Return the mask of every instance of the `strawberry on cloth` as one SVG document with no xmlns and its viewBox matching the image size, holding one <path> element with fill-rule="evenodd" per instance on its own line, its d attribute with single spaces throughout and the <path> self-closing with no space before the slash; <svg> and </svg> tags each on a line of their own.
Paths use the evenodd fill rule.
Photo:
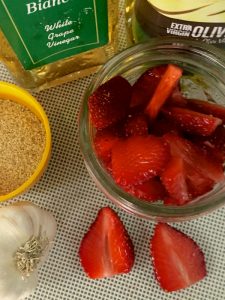
<svg viewBox="0 0 225 300">
<path fill-rule="evenodd" d="M 161 138 L 150 135 L 146 136 L 133 136 L 123 140 L 118 141 L 112 149 L 112 174 L 114 179 L 116 183 L 123 186 L 134 185 L 142 183 L 156 176 L 160 175 L 164 168 L 170 156 L 169 148 L 167 143 Z"/>
<path fill-rule="evenodd" d="M 155 227 L 153 236 L 150 243 L 150 254 L 151 256 L 156 278 L 160 285 L 165 291 L 170 292 L 186 288 L 196 283 L 204 278 L 207 274 L 204 255 L 198 245 L 188 236 L 165 223 L 158 223 Z"/>
<path fill-rule="evenodd" d="M 134 250 L 132 242 L 123 224 L 116 213 L 110 207 L 104 207 L 99 212 L 94 222 L 91 226 L 89 230 L 85 235 L 81 242 L 79 252 L 82 267 L 88 276 L 93 279 L 105 278 L 106 277 L 111 277 L 118 274 L 131 272 L 134 262 Z"/>
<path fill-rule="evenodd" d="M 127 80 L 120 76 L 116 76 L 103 84 L 96 89 L 90 96 L 88 101 L 88 105 L 91 121 L 94 127 L 98 129 L 105 128 L 116 123 L 124 118 L 127 114 L 130 102 L 131 96 L 131 85 Z"/>
</svg>

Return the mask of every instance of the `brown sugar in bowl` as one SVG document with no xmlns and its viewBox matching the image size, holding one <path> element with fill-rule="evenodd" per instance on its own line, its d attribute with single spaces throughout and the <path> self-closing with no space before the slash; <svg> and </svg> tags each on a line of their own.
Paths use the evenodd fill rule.
<svg viewBox="0 0 225 300">
<path fill-rule="evenodd" d="M 6 125 L 2 119 L 2 126 L 0 126 L 0 130 L 2 130 L 0 137 L 5 138 L 5 143 L 12 152 L 8 153 L 6 149 L 1 150 L 2 160 L 9 167 L 9 174 L 5 173 L 3 177 L 0 181 L 0 201 L 5 201 L 14 197 L 22 193 L 36 183 L 44 171 L 49 161 L 51 149 L 51 135 L 49 123 L 47 116 L 43 108 L 31 94 L 16 85 L 4 82 L 0 82 L 0 99 L 3 109 L 8 110 L 3 114 L 6 121 L 8 113 L 9 117 Z M 18 150 L 22 153 L 15 153 L 16 145 L 12 144 L 16 142 L 19 141 L 18 146 Z M 15 182 L 5 181 L 10 178 L 16 178 Z M 10 146 L 10 137 L 13 136 L 11 149 Z M 18 112 L 17 118 L 15 118 L 15 124 L 13 124 L 13 119 Z M 22 133 L 24 133 L 24 138 L 17 136 Z M 10 126 L 14 132 L 10 135 Z M 33 132 L 28 132 L 31 125 Z M 16 129 L 16 124 L 18 124 L 18 132 Z M 8 134 L 7 132 L 7 126 L 9 126 Z M 13 165 L 15 165 L 15 170 L 13 170 Z"/>
</svg>

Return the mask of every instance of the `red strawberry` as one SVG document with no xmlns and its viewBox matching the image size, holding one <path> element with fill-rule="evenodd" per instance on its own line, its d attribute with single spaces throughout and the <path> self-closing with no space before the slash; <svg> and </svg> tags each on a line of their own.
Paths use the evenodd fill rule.
<svg viewBox="0 0 225 300">
<path fill-rule="evenodd" d="M 111 154 L 112 148 L 116 142 L 120 139 L 119 136 L 118 130 L 114 127 L 112 128 L 107 128 L 100 130 L 97 131 L 95 136 L 94 139 L 94 145 L 96 153 L 99 159 L 107 166 L 111 161 Z"/>
<path fill-rule="evenodd" d="M 156 278 L 163 289 L 168 292 L 176 291 L 182 289 L 194 284 L 203 279 L 207 274 L 204 255 L 198 245 L 188 236 L 165 223 L 158 223 L 155 228 L 153 236 L 150 243 L 150 252 L 155 273 Z"/>
<path fill-rule="evenodd" d="M 147 120 L 146 115 L 139 113 L 135 113 L 137 114 L 132 114 L 128 115 L 128 117 L 124 125 L 124 130 L 126 138 L 127 137 L 140 135 L 138 136 L 147 135 L 148 135 L 148 124 Z"/>
<path fill-rule="evenodd" d="M 132 195 L 142 200 L 145 200 L 151 202 L 164 199 L 164 198 L 166 195 L 166 191 L 164 187 L 158 178 L 153 178 L 141 184 L 125 187 L 123 189 Z"/>
<path fill-rule="evenodd" d="M 134 84 L 132 88 L 132 97 L 130 106 L 132 107 L 141 106 L 145 106 L 148 102 L 149 100 L 152 96 L 166 69 L 166 66 L 162 65 L 163 66 L 154 67 L 149 69 L 141 75 L 138 79 Z"/>
<path fill-rule="evenodd" d="M 188 188 L 186 182 L 186 176 L 183 159 L 178 157 L 173 157 L 169 162 L 161 176 L 161 180 L 163 184 L 168 192 L 171 198 L 173 198 L 175 203 L 178 205 L 182 205 L 190 200 L 190 198 L 188 192 Z"/>
<path fill-rule="evenodd" d="M 166 199 L 165 197 L 163 201 L 164 205 L 166 205 L 177 206 L 178 204 L 178 203 L 177 199 L 172 198 L 170 197 L 166 197 Z"/>
<path fill-rule="evenodd" d="M 189 99 L 188 101 L 188 105 L 193 109 L 200 112 L 207 114 L 212 115 L 215 117 L 222 119 L 223 122 L 225 122 L 225 107 L 221 105 L 215 103 L 202 100 L 193 99 Z"/>
<path fill-rule="evenodd" d="M 84 237 L 80 245 L 79 254 L 82 266 L 89 277 L 93 279 L 108 277 L 123 273 L 128 273 L 131 269 L 134 263 L 134 252 L 133 245 L 125 228 L 118 216 L 110 207 L 104 207 L 99 212 L 96 219 Z"/>
<path fill-rule="evenodd" d="M 210 157 L 205 155 L 203 151 L 191 142 L 173 133 L 168 133 L 164 135 L 164 138 L 170 146 L 172 156 L 177 156 L 183 159 L 186 164 L 195 169 L 203 176 L 213 180 L 214 184 L 223 181 L 225 178 L 222 165 L 216 162 Z"/>
<path fill-rule="evenodd" d="M 159 175 L 163 170 L 170 156 L 168 144 L 161 139 L 161 138 L 153 136 L 134 136 L 120 141 L 112 148 L 112 172 L 114 179 L 116 183 L 123 186 L 139 184 L 152 178 Z"/>
<path fill-rule="evenodd" d="M 220 156 L 221 160 L 225 161 L 225 127 L 221 126 L 218 126 L 213 135 L 210 137 L 209 142 L 215 147 L 215 151 L 217 151 L 217 155 Z"/>
<path fill-rule="evenodd" d="M 153 96 L 151 97 L 149 102 L 145 110 L 147 115 L 149 116 L 151 120 L 155 120 L 161 108 L 176 86 L 178 81 L 182 75 L 182 69 L 177 66 L 171 64 L 167 65 L 167 66 L 166 70 L 154 92 Z"/>
<path fill-rule="evenodd" d="M 212 189 L 214 185 L 214 181 L 201 173 L 196 170 L 196 168 L 194 168 L 187 164 L 185 164 L 186 176 L 186 182 L 188 187 L 188 191 L 191 198 L 194 198 L 202 195 L 208 192 Z"/>
<path fill-rule="evenodd" d="M 115 124 L 126 116 L 130 102 L 131 96 L 131 86 L 127 80 L 120 76 L 116 76 L 100 86 L 89 98 L 88 103 L 89 110 L 92 123 L 97 129 L 105 128 L 113 124 Z"/>
<path fill-rule="evenodd" d="M 183 130 L 186 132 L 203 136 L 208 136 L 212 134 L 214 132 L 218 125 L 222 124 L 222 120 L 209 115 L 204 114 L 187 109 L 183 108 L 175 107 L 168 107 L 163 109 L 163 113 L 173 121 Z"/>
</svg>

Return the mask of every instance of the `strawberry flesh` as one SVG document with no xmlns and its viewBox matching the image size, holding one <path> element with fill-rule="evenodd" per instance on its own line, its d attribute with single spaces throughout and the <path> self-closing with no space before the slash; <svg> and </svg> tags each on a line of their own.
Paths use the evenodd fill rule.
<svg viewBox="0 0 225 300">
<path fill-rule="evenodd" d="M 184 131 L 189 133 L 198 135 L 203 136 L 207 136 L 211 135 L 220 124 L 222 124 L 222 120 L 218 118 L 208 115 L 193 111 L 185 108 L 175 107 L 167 107 L 162 110 L 165 115 L 173 121 Z"/>
<path fill-rule="evenodd" d="M 204 278 L 207 274 L 204 255 L 198 245 L 188 236 L 165 223 L 158 223 L 155 227 L 153 236 L 150 243 L 150 254 L 151 256 L 156 278 L 162 289 L 167 292 L 171 292 L 186 288 L 196 283 Z"/>
<path fill-rule="evenodd" d="M 132 95 L 131 102 L 130 106 L 133 107 L 142 106 L 142 107 L 146 106 L 149 100 L 152 96 L 166 69 L 166 65 L 161 65 L 163 66 L 154 67 L 149 69 L 142 74 L 134 84 L 132 88 Z"/>
<path fill-rule="evenodd" d="M 124 133 L 126 137 L 148 135 L 148 123 L 146 115 L 142 113 L 138 113 L 134 114 L 129 114 L 126 121 L 124 125 Z"/>
<path fill-rule="evenodd" d="M 111 127 L 100 130 L 98 130 L 95 135 L 94 139 L 94 143 L 95 151 L 98 157 L 104 165 L 108 170 L 111 170 L 111 155 L 112 149 L 115 144 L 120 138 L 119 131 L 118 133 L 118 128 L 114 127 Z"/>
<path fill-rule="evenodd" d="M 195 169 L 202 175 L 210 179 L 215 183 L 219 183 L 225 179 L 223 171 L 223 168 L 221 164 L 214 161 L 211 157 L 207 156 L 204 152 L 190 141 L 179 136 L 173 133 L 168 133 L 164 135 L 164 138 L 170 146 L 172 156 L 177 156 L 182 158 L 186 164 Z"/>
<path fill-rule="evenodd" d="M 87 275 L 92 279 L 96 279 L 108 277 L 111 277 L 118 274 L 130 272 L 134 263 L 134 249 L 130 238 L 123 224 L 116 213 L 110 207 L 104 207 L 99 212 L 96 219 L 82 240 L 80 245 L 79 254 L 82 266 Z"/>
<path fill-rule="evenodd" d="M 116 183 L 123 186 L 136 185 L 144 182 L 156 176 L 160 175 L 164 168 L 170 156 L 169 148 L 166 142 L 161 138 L 149 135 L 147 136 L 134 136 L 120 141 L 113 147 L 112 152 L 112 171 L 113 177 Z"/>
<path fill-rule="evenodd" d="M 123 187 L 123 189 L 132 195 L 142 200 L 144 200 L 150 202 L 151 202 L 164 199 L 164 198 L 167 194 L 165 189 L 161 182 L 158 178 L 153 178 L 143 183 L 131 186 L 125 187 Z"/>
<path fill-rule="evenodd" d="M 207 101 L 195 99 L 189 99 L 188 101 L 188 105 L 191 109 L 219 118 L 225 123 L 225 107 L 215 103 Z"/>
<path fill-rule="evenodd" d="M 171 198 L 173 198 L 175 203 L 178 205 L 182 205 L 190 200 L 188 189 L 186 182 L 186 176 L 183 159 L 179 157 L 172 157 L 161 176 L 161 180 L 169 194 Z"/>
<path fill-rule="evenodd" d="M 166 69 L 159 83 L 156 88 L 152 97 L 151 97 L 149 102 L 145 110 L 146 113 L 152 121 L 155 120 L 161 108 L 164 104 L 176 86 L 179 79 L 181 78 L 182 74 L 182 69 L 172 64 L 168 64 Z"/>
<path fill-rule="evenodd" d="M 88 104 L 91 121 L 94 127 L 98 129 L 102 129 L 112 125 L 123 119 L 127 114 L 130 102 L 131 96 L 131 86 L 127 80 L 120 76 L 116 76 L 100 86 L 89 96 Z"/>
</svg>

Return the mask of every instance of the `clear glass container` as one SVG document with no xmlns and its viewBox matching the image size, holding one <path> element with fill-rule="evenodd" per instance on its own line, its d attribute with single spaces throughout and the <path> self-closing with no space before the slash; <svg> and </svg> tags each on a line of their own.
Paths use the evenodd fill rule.
<svg viewBox="0 0 225 300">
<path fill-rule="evenodd" d="M 79 129 L 81 150 L 85 161 L 86 166 L 91 176 L 97 185 L 111 201 L 126 211 L 135 215 L 145 218 L 157 221 L 182 221 L 192 219 L 208 213 L 225 204 L 225 181 L 216 187 L 210 192 L 200 197 L 191 203 L 181 206 L 166 206 L 162 203 L 158 202 L 151 203 L 140 200 L 123 191 L 114 181 L 101 164 L 95 154 L 93 143 L 93 139 L 95 132 L 89 120 L 88 104 L 88 97 L 100 85 L 111 78 L 117 75 L 121 75 L 127 79 L 131 84 L 147 69 L 153 66 L 170 63 L 176 64 L 191 73 L 199 77 L 203 86 L 207 86 L 208 92 L 212 93 L 216 102 L 225 105 L 225 58 L 222 50 L 197 42 L 170 38 L 164 39 L 152 39 L 150 42 L 136 45 L 129 48 L 114 57 L 103 66 L 91 83 L 84 97 L 80 112 Z"/>
</svg>

